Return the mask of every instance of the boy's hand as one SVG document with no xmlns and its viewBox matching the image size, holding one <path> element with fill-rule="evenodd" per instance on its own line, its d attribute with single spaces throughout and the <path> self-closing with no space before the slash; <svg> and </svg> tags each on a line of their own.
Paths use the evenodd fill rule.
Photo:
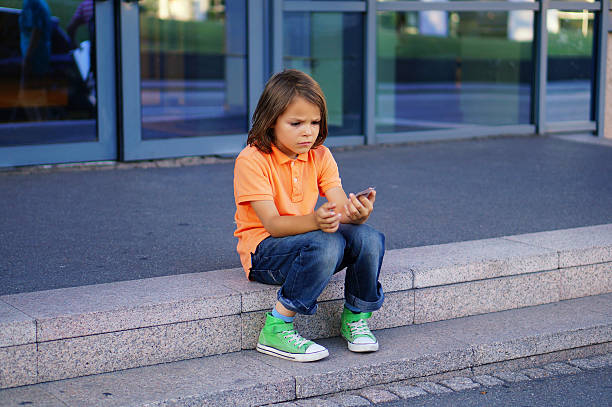
<svg viewBox="0 0 612 407">
<path fill-rule="evenodd" d="M 373 209 L 376 195 L 376 191 L 372 190 L 367 196 L 363 196 L 357 197 L 352 193 L 349 194 L 348 201 L 344 208 L 346 217 L 350 220 L 351 223 L 358 224 L 364 223 L 369 217 Z"/>
<path fill-rule="evenodd" d="M 320 230 L 325 232 L 330 233 L 336 232 L 339 226 L 340 222 L 340 214 L 335 212 L 336 204 L 329 202 L 327 202 L 317 209 L 314 213 L 315 219 Z"/>
</svg>

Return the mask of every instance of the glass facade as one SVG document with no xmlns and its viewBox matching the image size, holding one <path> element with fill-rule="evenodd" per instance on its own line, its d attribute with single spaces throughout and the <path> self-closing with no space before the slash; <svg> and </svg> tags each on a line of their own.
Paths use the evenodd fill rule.
<svg viewBox="0 0 612 407">
<path fill-rule="evenodd" d="M 213 0 L 145 0 L 141 3 L 140 22 L 140 57 L 141 77 L 142 139 L 153 139 L 246 133 L 247 129 L 247 101 L 246 0 L 235 0 L 227 3 Z"/>
<path fill-rule="evenodd" d="M 309 74 L 319 82 L 326 97 L 328 112 L 328 125 L 330 137 L 344 135 L 363 135 L 363 63 L 364 59 L 363 16 L 359 13 L 330 13 L 286 12 L 284 18 L 284 42 L 283 69 L 299 69 Z"/>
<path fill-rule="evenodd" d="M 601 24 L 608 2 L 580 1 L 555 3 L 526 0 L 472 0 L 459 4 L 454 0 L 333 0 L 150 0 L 130 1 L 58 0 L 4 0 L 0 9 L 0 166 L 104 160 L 135 160 L 192 155 L 235 154 L 244 146 L 251 116 L 267 79 L 278 70 L 292 67 L 309 73 L 320 83 L 328 102 L 329 145 L 338 146 L 508 134 L 526 134 L 570 131 L 593 132 L 602 138 L 606 84 L 597 75 L 604 72 L 609 50 L 597 48 L 610 28 Z"/>
<path fill-rule="evenodd" d="M 383 133 L 453 129 L 476 125 L 510 125 L 530 123 L 533 65 L 532 61 L 533 11 L 522 10 L 505 12 L 464 12 L 442 11 L 386 12 L 378 13 L 377 32 L 377 67 L 376 130 Z"/>
<path fill-rule="evenodd" d="M 592 121 L 592 100 L 594 87 L 595 67 L 593 55 L 594 45 L 593 27 L 594 13 L 586 11 L 573 11 L 549 10 L 547 16 L 548 48 L 547 92 L 546 106 L 547 121 L 551 122 L 572 121 Z"/>
<path fill-rule="evenodd" d="M 77 142 L 96 140 L 96 96 L 95 29 L 94 0 L 5 0 L 0 8 L 0 147 L 9 146 Z"/>
<path fill-rule="evenodd" d="M 451 2 L 456 1 L 508 1 L 506 0 L 428 0 L 431 1 L 442 1 L 446 2 L 447 1 Z M 413 1 L 429 1 L 427 0 L 376 0 L 379 2 L 394 2 Z M 534 2 L 537 0 L 518 0 L 516 1 L 527 2 Z M 571 0 L 566 0 L 569 1 L 573 1 Z"/>
</svg>

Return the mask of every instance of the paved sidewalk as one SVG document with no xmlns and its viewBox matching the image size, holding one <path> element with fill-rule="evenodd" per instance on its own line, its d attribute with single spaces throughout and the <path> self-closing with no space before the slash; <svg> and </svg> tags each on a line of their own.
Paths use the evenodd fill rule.
<svg viewBox="0 0 612 407">
<path fill-rule="evenodd" d="M 229 161 L 198 166 L 100 171 L 70 171 L 16 175 L 0 174 L 0 295 L 237 267 L 239 262 L 235 251 L 232 180 L 233 163 Z M 612 148 L 605 145 L 578 143 L 557 138 L 506 138 L 423 144 L 367 147 L 335 151 L 345 190 L 356 191 L 370 185 L 377 186 L 378 198 L 370 223 L 387 235 L 387 249 L 394 249 L 612 223 Z"/>
</svg>

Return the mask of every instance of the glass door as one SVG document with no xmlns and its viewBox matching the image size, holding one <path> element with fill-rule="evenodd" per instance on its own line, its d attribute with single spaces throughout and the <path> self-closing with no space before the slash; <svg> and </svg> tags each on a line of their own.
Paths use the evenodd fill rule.
<svg viewBox="0 0 612 407">
<path fill-rule="evenodd" d="M 111 1 L 77 0 L 5 0 L 0 12 L 0 166 L 115 159 L 117 155 L 115 128 L 113 5 Z"/>
<path fill-rule="evenodd" d="M 328 137 L 324 143 L 328 146 L 346 146 L 363 144 L 365 140 L 365 125 L 367 121 L 365 107 L 367 79 L 366 72 L 366 2 L 353 1 L 341 2 L 276 0 L 273 4 L 273 44 L 272 57 L 274 70 L 297 69 L 309 74 L 319 83 L 326 98 L 328 113 Z"/>
<path fill-rule="evenodd" d="M 247 1 L 197 0 L 143 0 L 139 2 L 121 2 L 121 13 L 123 112 L 123 159 L 131 160 L 189 155 L 232 153 L 239 151 L 246 140 L 248 118 Z"/>
<path fill-rule="evenodd" d="M 595 43 L 594 32 L 595 12 L 586 10 L 577 10 L 569 11 L 550 9 L 547 16 L 548 49 L 547 74 L 546 105 L 547 122 L 552 123 L 565 122 L 569 121 L 587 123 L 593 120 L 593 108 L 592 103 L 595 86 L 595 62 L 594 55 Z M 592 123 L 593 130 L 596 125 Z"/>
</svg>

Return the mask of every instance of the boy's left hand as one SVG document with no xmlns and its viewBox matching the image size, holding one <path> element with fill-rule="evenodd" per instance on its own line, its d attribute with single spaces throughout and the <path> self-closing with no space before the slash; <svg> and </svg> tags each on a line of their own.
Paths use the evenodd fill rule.
<svg viewBox="0 0 612 407">
<path fill-rule="evenodd" d="M 373 210 L 376 195 L 376 191 L 372 190 L 367 196 L 356 197 L 354 193 L 349 194 L 348 201 L 344 208 L 346 217 L 350 220 L 351 223 L 360 224 L 364 223 L 368 218 Z"/>
</svg>

